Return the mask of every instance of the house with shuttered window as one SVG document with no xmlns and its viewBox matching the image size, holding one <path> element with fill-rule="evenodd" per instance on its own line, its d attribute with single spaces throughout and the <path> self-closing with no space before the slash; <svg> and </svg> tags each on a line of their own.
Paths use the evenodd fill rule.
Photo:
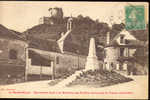
<svg viewBox="0 0 150 100">
<path fill-rule="evenodd" d="M 135 74 L 137 74 L 136 73 L 138 69 L 142 69 L 143 71 L 144 67 L 143 66 L 139 64 L 136 60 L 135 55 L 137 51 L 137 50 L 141 52 L 137 54 L 139 55 L 137 56 L 142 57 L 144 54 L 144 48 L 145 44 L 144 41 L 141 41 L 139 35 L 134 33 L 134 34 L 124 29 L 118 34 L 111 39 L 110 37 L 110 33 L 108 31 L 107 36 L 107 44 L 104 49 L 105 54 L 104 61 L 104 68 L 110 70 L 120 70 L 125 71 L 129 70 Z M 128 65 L 131 65 L 129 68 Z"/>
</svg>

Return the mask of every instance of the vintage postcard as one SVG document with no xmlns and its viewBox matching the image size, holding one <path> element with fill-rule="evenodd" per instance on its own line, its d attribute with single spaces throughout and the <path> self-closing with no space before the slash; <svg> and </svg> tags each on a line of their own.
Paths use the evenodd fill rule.
<svg viewBox="0 0 150 100">
<path fill-rule="evenodd" d="M 0 98 L 56 98 L 87 99 L 148 99 L 148 81 L 149 71 L 148 73 L 149 65 L 148 58 L 149 52 L 148 48 L 149 44 L 149 15 L 149 4 L 146 2 L 82 2 L 60 1 L 21 1 L 23 2 L 15 1 L 0 1 Z"/>
</svg>

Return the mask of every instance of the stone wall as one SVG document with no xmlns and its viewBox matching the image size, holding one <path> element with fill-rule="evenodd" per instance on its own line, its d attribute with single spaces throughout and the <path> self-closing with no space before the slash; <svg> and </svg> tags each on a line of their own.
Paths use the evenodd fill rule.
<svg viewBox="0 0 150 100">
<path fill-rule="evenodd" d="M 111 70 L 115 68 L 116 69 L 117 68 L 118 70 L 118 66 L 119 62 L 117 60 L 120 54 L 119 52 L 121 51 L 119 51 L 120 49 L 116 47 L 108 47 L 106 48 L 105 49 L 105 55 L 103 69 Z"/>
<path fill-rule="evenodd" d="M 5 60 L 14 60 L 12 61 L 16 60 L 20 60 L 25 61 L 25 48 L 27 44 L 23 41 L 19 40 L 14 40 L 4 39 L 0 39 L 0 52 L 1 50 L 0 55 L 0 60 L 4 59 Z M 17 59 L 10 59 L 10 51 L 12 50 L 16 51 L 16 53 Z"/>
<path fill-rule="evenodd" d="M 114 62 L 115 64 L 115 61 L 116 63 L 119 56 L 119 48 L 113 47 L 108 47 L 106 48 L 105 49 L 105 53 L 106 55 L 104 59 L 104 62 L 111 62 L 109 63 Z"/>
<path fill-rule="evenodd" d="M 39 20 L 39 24 L 54 24 L 54 20 L 52 18 L 48 17 L 41 17 Z"/>
</svg>

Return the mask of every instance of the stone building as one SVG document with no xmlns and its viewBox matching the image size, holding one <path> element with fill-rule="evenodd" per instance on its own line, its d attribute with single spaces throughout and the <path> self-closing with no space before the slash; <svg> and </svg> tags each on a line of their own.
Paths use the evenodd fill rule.
<svg viewBox="0 0 150 100">
<path fill-rule="evenodd" d="M 126 70 L 133 72 L 136 70 L 136 65 L 135 67 L 136 62 L 134 56 L 135 53 L 137 49 L 143 48 L 144 44 L 142 41 L 138 40 L 138 38 L 134 36 L 134 35 L 129 32 L 125 30 L 123 30 L 112 39 L 110 39 L 110 34 L 108 31 L 107 36 L 107 44 L 104 49 L 105 54 L 104 63 L 104 69 L 111 70 L 115 69 L 116 70 L 121 70 L 128 71 Z M 129 68 L 128 65 L 131 65 Z"/>
<path fill-rule="evenodd" d="M 0 26 L 0 66 L 7 65 L 7 64 L 11 64 L 12 66 L 15 65 L 25 65 L 25 48 L 27 47 L 27 43 L 26 43 L 25 39 L 24 39 L 14 31 L 10 30 L 5 27 L 1 25 Z"/>
<path fill-rule="evenodd" d="M 53 25 L 54 24 L 58 24 L 62 23 L 63 15 L 63 13 L 62 8 L 58 8 L 56 7 L 54 8 L 49 8 L 48 10 L 49 12 L 49 16 L 45 17 L 45 16 L 40 18 L 39 20 L 39 24 L 49 24 Z"/>
</svg>

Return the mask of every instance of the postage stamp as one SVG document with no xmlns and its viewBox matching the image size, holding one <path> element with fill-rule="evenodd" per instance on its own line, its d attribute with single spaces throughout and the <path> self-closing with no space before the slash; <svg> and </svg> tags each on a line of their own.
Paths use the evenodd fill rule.
<svg viewBox="0 0 150 100">
<path fill-rule="evenodd" d="M 145 29 L 145 25 L 146 27 L 145 22 L 145 10 L 144 6 L 140 5 L 136 6 L 126 6 L 125 9 L 125 21 L 126 29 L 129 30 L 141 30 Z"/>
</svg>

